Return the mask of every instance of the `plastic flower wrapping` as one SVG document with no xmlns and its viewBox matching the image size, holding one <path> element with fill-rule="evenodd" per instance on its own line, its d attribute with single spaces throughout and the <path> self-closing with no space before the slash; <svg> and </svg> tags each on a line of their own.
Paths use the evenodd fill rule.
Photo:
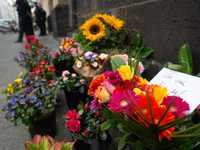
<svg viewBox="0 0 200 150">
<path fill-rule="evenodd" d="M 140 149 L 168 149 L 178 147 L 182 144 L 194 145 L 199 139 L 200 134 L 199 129 L 199 124 L 195 125 L 191 125 L 191 123 L 185 122 L 186 119 L 191 117 L 194 113 L 187 115 L 184 112 L 190 110 L 189 104 L 181 98 L 177 96 L 171 95 L 167 89 L 158 85 L 151 84 L 149 85 L 147 80 L 143 78 L 134 75 L 134 69 L 127 65 L 121 65 L 117 70 L 113 71 L 105 71 L 99 76 L 93 79 L 89 86 L 88 95 L 95 97 L 91 103 L 91 109 L 95 114 L 101 111 L 105 113 L 110 120 L 103 125 L 103 129 L 107 128 L 108 124 L 112 124 L 114 122 L 118 122 L 117 128 L 124 134 L 124 137 L 119 140 L 120 144 L 129 143 L 133 148 Z"/>
<path fill-rule="evenodd" d="M 78 74 L 83 77 L 86 81 L 88 83 L 90 83 L 92 81 L 93 77 L 103 72 L 110 57 L 109 56 L 109 55 L 102 53 L 99 55 L 95 53 L 88 51 L 82 56 L 84 57 L 80 57 L 76 60 L 74 65 L 73 68 L 76 72 Z"/>
</svg>

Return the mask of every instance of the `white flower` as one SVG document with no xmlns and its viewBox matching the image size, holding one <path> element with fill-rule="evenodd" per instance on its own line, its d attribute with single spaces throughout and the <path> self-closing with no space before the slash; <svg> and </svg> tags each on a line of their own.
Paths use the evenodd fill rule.
<svg viewBox="0 0 200 150">
<path fill-rule="evenodd" d="M 81 68 L 82 66 L 81 60 L 80 62 L 79 60 L 76 64 L 77 69 L 78 68 Z"/>
<path fill-rule="evenodd" d="M 89 51 L 88 50 L 85 54 L 85 57 L 90 56 L 88 55 L 93 54 L 93 52 Z"/>
<path fill-rule="evenodd" d="M 96 62 L 92 63 L 92 67 L 93 65 L 96 69 L 97 68 L 99 64 Z"/>
<path fill-rule="evenodd" d="M 60 46 L 60 49 L 63 49 L 63 46 Z"/>
<path fill-rule="evenodd" d="M 105 60 L 108 56 L 108 54 L 102 53 L 99 55 L 99 58 L 103 60 L 105 57 Z"/>
</svg>

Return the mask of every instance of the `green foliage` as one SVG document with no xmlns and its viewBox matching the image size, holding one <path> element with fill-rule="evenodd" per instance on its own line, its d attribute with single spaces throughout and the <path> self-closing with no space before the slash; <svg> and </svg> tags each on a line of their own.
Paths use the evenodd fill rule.
<svg viewBox="0 0 200 150">
<path fill-rule="evenodd" d="M 62 54 L 58 54 L 58 55 L 54 57 L 52 61 L 54 62 L 52 63 L 61 63 L 59 62 L 65 63 L 65 56 Z"/>
<path fill-rule="evenodd" d="M 164 65 L 164 67 L 169 69 L 184 73 L 191 75 L 193 70 L 193 66 L 192 55 L 190 50 L 188 44 L 186 44 L 182 46 L 179 51 L 178 56 L 178 60 L 179 64 L 177 65 L 178 64 L 174 64 L 170 62 L 166 62 Z"/>
<path fill-rule="evenodd" d="M 119 69 L 121 65 L 126 65 L 125 61 L 121 58 L 119 57 L 114 57 L 111 64 L 112 68 L 112 71 L 114 71 L 118 69 L 118 67 Z"/>
</svg>

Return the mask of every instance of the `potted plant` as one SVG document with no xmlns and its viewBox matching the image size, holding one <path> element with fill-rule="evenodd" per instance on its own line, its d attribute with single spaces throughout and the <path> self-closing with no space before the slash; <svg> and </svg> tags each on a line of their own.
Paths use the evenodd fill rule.
<svg viewBox="0 0 200 150">
<path fill-rule="evenodd" d="M 17 127 L 17 122 L 23 121 L 21 122 L 26 125 L 25 129 L 28 130 L 31 136 L 34 137 L 35 134 L 39 134 L 44 135 L 48 134 L 53 137 L 56 135 L 56 129 L 55 110 L 56 102 L 54 96 L 55 93 L 60 90 L 57 86 L 57 84 L 53 79 L 53 73 L 55 69 L 54 66 L 53 66 L 48 65 L 44 60 L 40 63 L 39 63 L 37 68 L 33 68 L 33 72 L 30 73 L 27 78 L 23 79 L 22 82 L 21 88 L 16 92 L 11 95 L 11 97 L 4 106 L 3 110 L 7 111 L 6 115 L 5 113 L 5 118 L 11 122 L 13 122 L 15 127 L 16 125 Z"/>
<path fill-rule="evenodd" d="M 85 81 L 82 77 L 75 74 L 76 73 L 71 73 L 67 70 L 66 70 L 62 72 L 62 77 L 61 77 L 56 80 L 60 81 L 58 83 L 61 88 L 65 91 L 65 94 L 70 111 L 71 110 L 75 109 L 79 103 L 80 100 L 84 102 L 86 101 L 86 95 L 87 97 L 86 91 L 87 89 L 84 83 L 85 83 Z"/>
<path fill-rule="evenodd" d="M 91 110 L 89 105 L 82 102 L 81 101 L 76 110 L 75 109 L 68 112 L 66 115 L 67 120 L 66 120 L 65 124 L 69 129 L 71 133 L 73 139 L 77 139 L 76 144 L 75 142 L 74 148 L 77 150 L 82 149 L 93 150 L 97 150 L 101 149 L 102 150 L 109 146 L 109 144 L 112 141 L 110 136 L 107 130 L 101 130 L 101 125 L 105 120 L 106 122 L 106 118 L 99 110 L 97 113 L 93 113 Z"/>
<path fill-rule="evenodd" d="M 59 54 L 59 52 L 56 52 L 55 54 L 54 52 L 53 63 L 55 67 L 55 72 L 57 77 L 61 77 L 62 76 L 62 72 L 65 70 L 67 70 L 66 61 L 65 60 L 65 56 L 63 54 Z"/>
<path fill-rule="evenodd" d="M 68 142 L 63 140 L 61 141 L 57 141 L 53 139 L 53 138 L 48 135 L 47 136 L 43 136 L 36 134 L 38 135 L 35 135 L 32 142 L 26 142 L 25 145 L 26 149 L 29 150 L 36 150 L 40 149 L 53 150 L 71 150 L 73 146 L 76 141 L 76 140 L 73 142 Z"/>
</svg>

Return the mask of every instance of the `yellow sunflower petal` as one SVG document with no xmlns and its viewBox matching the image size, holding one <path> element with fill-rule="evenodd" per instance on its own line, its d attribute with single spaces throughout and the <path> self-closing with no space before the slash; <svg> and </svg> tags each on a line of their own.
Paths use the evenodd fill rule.
<svg viewBox="0 0 200 150">
<path fill-rule="evenodd" d="M 19 77 L 21 78 L 23 76 L 23 72 L 20 72 Z"/>
</svg>

